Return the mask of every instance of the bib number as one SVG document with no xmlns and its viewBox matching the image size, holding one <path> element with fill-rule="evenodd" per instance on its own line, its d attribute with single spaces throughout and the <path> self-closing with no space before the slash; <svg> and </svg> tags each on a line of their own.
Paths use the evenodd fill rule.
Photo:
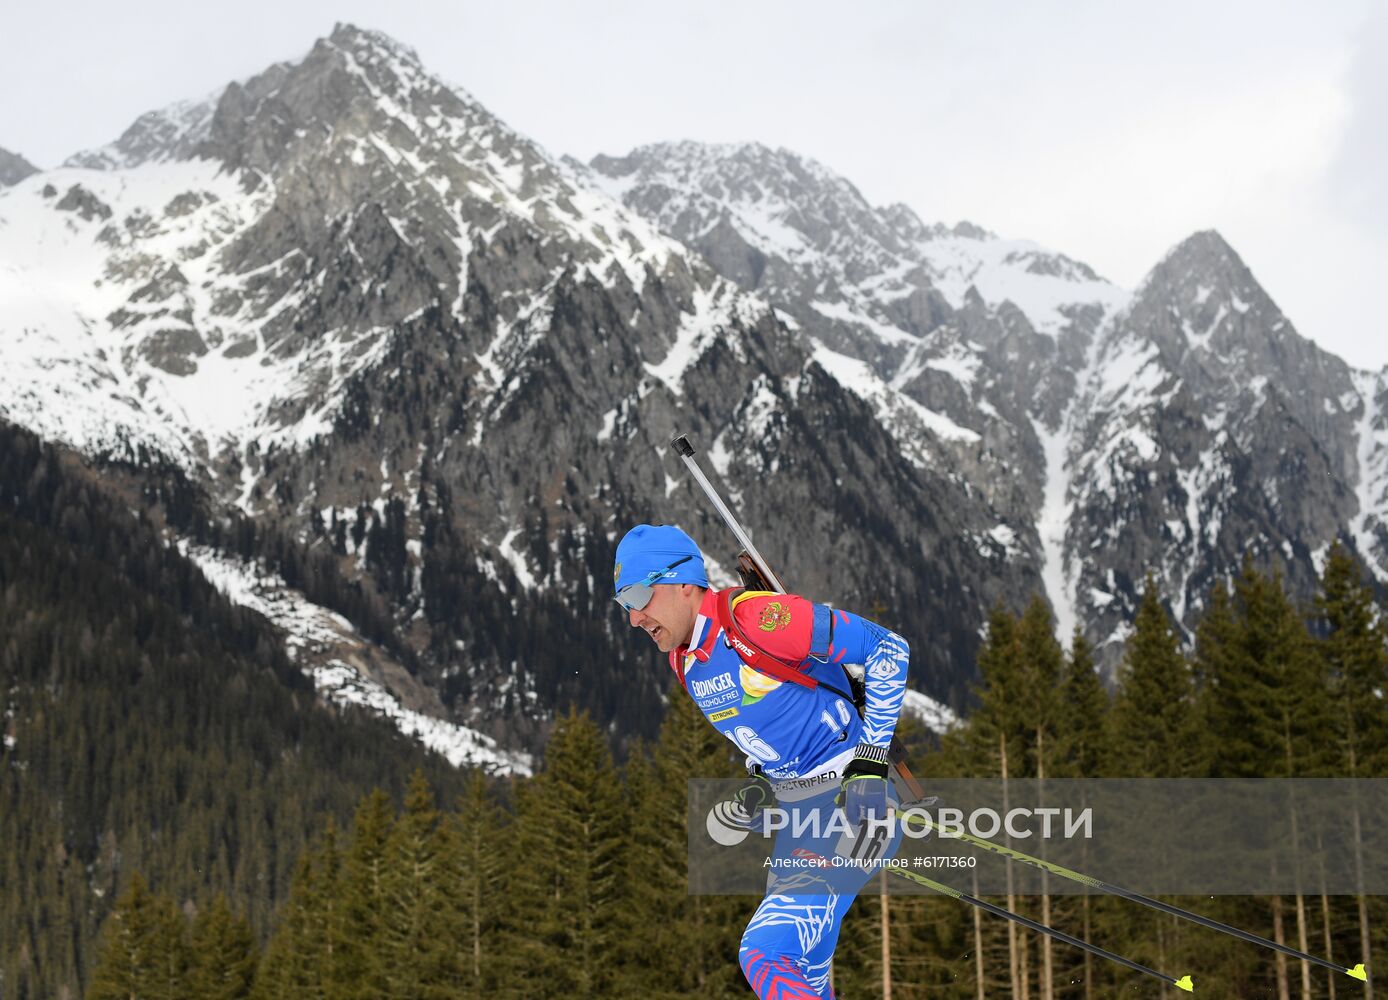
<svg viewBox="0 0 1388 1000">
<path fill-rule="evenodd" d="M 749 726 L 741 725 L 734 728 L 731 733 L 731 738 L 743 753 L 764 763 L 773 763 L 780 760 L 780 755 Z"/>
</svg>

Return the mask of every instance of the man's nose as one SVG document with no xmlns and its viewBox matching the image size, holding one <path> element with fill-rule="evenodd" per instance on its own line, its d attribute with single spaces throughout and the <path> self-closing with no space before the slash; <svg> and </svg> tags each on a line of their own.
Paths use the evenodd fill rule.
<svg viewBox="0 0 1388 1000">
<path fill-rule="evenodd" d="M 645 616 L 643 611 L 636 609 L 630 609 L 628 617 L 630 627 L 640 627 Z"/>
</svg>

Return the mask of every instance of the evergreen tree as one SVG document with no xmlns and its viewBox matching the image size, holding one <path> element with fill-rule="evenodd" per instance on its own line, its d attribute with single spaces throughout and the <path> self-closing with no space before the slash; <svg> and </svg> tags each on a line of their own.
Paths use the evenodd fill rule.
<svg viewBox="0 0 1388 1000">
<path fill-rule="evenodd" d="M 1216 690 L 1222 678 L 1232 671 L 1238 655 L 1238 627 L 1234 618 L 1232 594 L 1223 582 L 1217 582 L 1210 590 L 1204 611 L 1196 625 L 1191 665 L 1195 696 L 1193 720 L 1202 736 L 1197 743 L 1197 761 L 1193 772 L 1200 776 L 1214 776 L 1216 751 L 1214 733 L 1221 720 Z"/>
<path fill-rule="evenodd" d="M 1324 774 L 1329 761 L 1325 747 L 1334 745 L 1336 727 L 1324 663 L 1315 656 L 1303 618 L 1287 596 L 1280 576 L 1263 574 L 1246 560 L 1231 596 L 1218 587 L 1197 630 L 1197 666 L 1202 681 L 1200 717 L 1206 731 L 1205 756 L 1207 773 L 1216 777 L 1254 778 Z M 1278 955 L 1266 966 L 1232 956 L 1206 976 L 1218 989 L 1241 994 L 1266 989 L 1285 994 L 1290 988 L 1291 971 L 1285 957 Z M 1277 940 L 1286 940 L 1289 909 L 1281 896 L 1263 900 L 1224 898 L 1212 906 L 1226 922 L 1258 929 Z M 1291 830 L 1281 841 L 1296 850 L 1300 819 L 1294 800 L 1286 806 Z M 1298 939 L 1308 933 L 1304 894 L 1294 896 Z M 1290 875 L 1301 878 L 1300 858 L 1293 856 Z"/>
<path fill-rule="evenodd" d="M 1197 651 L 1201 661 L 1204 684 L 1202 694 L 1207 706 L 1203 713 L 1211 738 L 1209 760 L 1212 777 L 1260 777 L 1276 764 L 1279 741 L 1275 687 L 1276 672 L 1268 656 L 1273 642 L 1267 580 L 1247 561 L 1228 601 L 1217 591 L 1197 634 Z"/>
<path fill-rule="evenodd" d="M 454 825 L 441 822 L 432 791 L 423 773 L 416 772 L 409 786 L 402 815 L 397 820 L 386 844 L 380 943 L 388 996 L 406 999 L 456 996 L 463 977 L 460 943 L 465 933 L 459 891 L 463 883 L 460 849 Z"/>
<path fill-rule="evenodd" d="M 150 892 L 142 877 L 136 872 L 124 896 L 119 899 L 106 927 L 104 944 L 87 993 L 88 1000 L 177 1000 L 186 994 L 188 955 L 184 924 L 172 900 Z"/>
<path fill-rule="evenodd" d="M 387 995 L 383 918 L 386 906 L 387 847 L 395 821 L 395 814 L 389 797 L 379 788 L 365 797 L 355 814 L 350 845 L 346 854 L 341 899 L 341 939 L 334 978 L 341 996 L 353 1000 L 372 1000 Z"/>
<path fill-rule="evenodd" d="M 979 705 L 960 737 L 960 752 L 967 761 L 968 773 L 976 777 L 997 775 L 1010 780 L 1024 774 L 1028 759 L 1027 748 L 1034 740 L 1031 709 L 1026 699 L 1032 675 L 1023 652 L 1021 623 L 999 604 L 990 613 L 987 637 L 978 657 L 981 685 L 978 691 Z M 1006 978 L 999 981 L 1019 996 L 1027 979 L 1022 955 L 1027 946 L 1026 932 L 1009 922 L 989 924 L 981 947 L 991 954 L 1007 956 L 993 966 L 1006 968 Z M 1019 903 L 1012 890 L 1012 862 L 1007 862 L 1008 879 L 1007 908 L 1017 910 Z M 1008 785 L 1004 780 L 1003 788 L 1006 801 Z"/>
<path fill-rule="evenodd" d="M 1026 774 L 1030 776 L 1052 776 L 1048 762 L 1055 756 L 1059 720 L 1061 712 L 1060 687 L 1064 670 L 1064 653 L 1054 634 L 1055 627 L 1048 603 L 1039 594 L 1032 597 L 1019 624 L 1017 638 L 1021 658 L 1020 689 L 1011 696 L 1029 709 L 1028 720 L 1029 731 L 1025 731 L 1028 754 Z"/>
<path fill-rule="evenodd" d="M 740 756 L 727 739 L 709 724 L 691 698 L 674 687 L 651 761 L 638 747 L 628 760 L 626 780 L 631 822 L 622 889 L 624 901 L 618 950 L 624 989 L 632 995 L 657 997 L 741 995 L 746 986 L 736 960 L 741 933 L 757 902 L 749 897 L 689 894 L 688 801 L 691 780 L 742 778 L 745 774 Z"/>
<path fill-rule="evenodd" d="M 244 917 L 233 914 L 224 895 L 218 895 L 210 906 L 203 908 L 198 914 L 192 927 L 192 961 L 188 979 L 190 994 L 202 1000 L 242 1000 L 250 996 L 258 957 L 250 925 Z"/>
<path fill-rule="evenodd" d="M 1338 542 L 1329 551 L 1315 608 L 1322 637 L 1316 648 L 1327 667 L 1331 689 L 1341 719 L 1338 772 L 1351 777 L 1381 776 L 1388 772 L 1388 634 L 1357 562 Z"/>
<path fill-rule="evenodd" d="M 1061 710 L 1059 699 L 1061 677 L 1063 673 L 1063 651 L 1054 636 L 1054 623 L 1048 603 L 1039 594 L 1032 597 L 1019 625 L 1018 638 L 1022 659 L 1021 689 L 1014 696 L 1030 706 L 1030 730 L 1026 733 L 1028 776 L 1043 779 L 1052 774 L 1049 765 L 1056 753 L 1057 727 Z M 1039 950 L 1036 972 L 1041 1000 L 1052 1000 L 1055 982 L 1053 942 L 1043 936 L 1034 942 Z M 1048 926 L 1054 917 L 1047 875 L 1042 874 L 1039 918 Z M 1044 796 L 1044 786 L 1038 786 L 1040 795 Z"/>
<path fill-rule="evenodd" d="M 1076 778 L 1094 778 L 1107 773 L 1114 736 L 1108 717 L 1109 698 L 1096 669 L 1091 647 L 1078 623 L 1074 630 L 1060 686 L 1059 734 L 1055 772 L 1057 777 Z M 1056 951 L 1061 983 L 1071 983 L 1072 989 L 1061 994 L 1089 998 L 1095 996 L 1096 973 L 1107 976 L 1109 969 L 1097 970 L 1093 956 L 1067 949 Z M 1089 895 L 1060 897 L 1056 902 L 1055 912 L 1058 926 L 1088 941 L 1093 937 L 1096 914 L 1095 900 Z M 1080 871 L 1088 870 L 1087 853 L 1081 856 Z M 1088 799 L 1081 797 L 1080 807 L 1089 805 Z"/>
<path fill-rule="evenodd" d="M 1316 607 L 1321 634 L 1318 650 L 1329 676 L 1329 695 L 1335 706 L 1337 719 L 1334 772 L 1351 777 L 1379 777 L 1388 772 L 1388 634 L 1358 565 L 1338 542 L 1328 554 Z M 1354 918 L 1359 932 L 1351 948 L 1370 967 L 1370 993 L 1374 986 L 1373 964 L 1374 926 L 1384 927 L 1383 915 L 1373 915 L 1376 908 L 1362 891 L 1356 897 Z M 1353 835 L 1351 844 L 1356 871 L 1363 872 L 1362 819 L 1357 801 L 1352 806 Z"/>
<path fill-rule="evenodd" d="M 1155 580 L 1149 574 L 1125 653 L 1112 713 L 1112 774 L 1124 777 L 1176 777 L 1192 773 L 1197 763 L 1192 747 L 1192 725 L 1193 679 L 1179 645 L 1179 640 L 1160 599 Z"/>
<path fill-rule="evenodd" d="M 460 935 L 455 944 L 462 951 L 460 996 L 474 1000 L 491 996 L 496 988 L 497 951 L 503 899 L 505 843 L 508 831 L 503 812 L 488 794 L 486 778 L 480 770 L 473 772 L 465 791 L 460 797 L 454 822 L 459 855 L 459 876 L 456 890 L 461 921 Z"/>
<path fill-rule="evenodd" d="M 587 716 L 572 712 L 559 719 L 547 748 L 544 772 L 518 789 L 518 811 L 507 890 L 513 900 L 503 952 L 509 962 L 504 984 L 513 995 L 534 997 L 602 995 L 610 989 L 616 973 L 610 960 L 620 928 L 619 885 L 622 853 L 631 816 L 602 734 Z"/>
<path fill-rule="evenodd" d="M 289 897 L 281 911 L 278 926 L 267 945 L 256 975 L 253 993 L 260 1000 L 285 1000 L 301 997 L 317 1000 L 336 1000 L 343 995 L 339 961 L 344 942 L 335 919 L 343 892 L 341 863 L 334 829 L 330 824 L 317 851 L 307 851 L 300 857 Z"/>
<path fill-rule="evenodd" d="M 173 898 L 192 901 L 226 893 L 230 907 L 266 928 L 290 889 L 297 858 L 318 831 L 324 813 L 346 819 L 363 791 L 377 784 L 395 790 L 418 765 L 451 797 L 461 785 L 461 775 L 380 719 L 361 711 L 326 710 L 312 694 L 312 682 L 286 654 L 282 635 L 260 615 L 232 604 L 149 516 L 131 510 L 129 497 L 107 489 L 108 479 L 0 421 L 0 691 L 4 692 L 0 762 L 0 981 L 7 992 L 22 980 L 30 996 L 84 994 L 97 956 L 98 935 L 134 870 L 157 874 L 158 885 Z M 180 521 L 180 534 L 255 557 L 298 561 L 306 587 L 319 570 L 294 539 L 234 516 L 228 524 L 203 519 L 195 487 L 157 469 L 142 470 L 144 495 Z M 314 598 L 345 608 L 360 626 L 372 623 L 349 607 L 354 590 L 344 585 L 339 596 Z M 114 465 L 105 470 L 122 483 L 131 470 Z"/>
<path fill-rule="evenodd" d="M 1093 657 L 1093 652 L 1080 627 L 1076 624 L 1060 687 L 1060 696 L 1056 776 L 1073 777 L 1098 777 L 1108 768 L 1112 733 L 1108 724 L 1109 697 L 1098 674 Z"/>
<path fill-rule="evenodd" d="M 1023 748 L 1030 728 L 1030 714 L 1021 694 L 1025 688 L 1024 663 L 1017 619 L 999 603 L 990 611 L 986 638 L 978 658 L 980 683 L 976 693 L 979 703 L 968 724 L 959 734 L 965 745 L 964 752 L 971 762 L 972 773 L 976 776 L 1001 774 L 1000 753 L 1005 742 L 1010 775 L 1019 775 L 1023 768 Z"/>
</svg>

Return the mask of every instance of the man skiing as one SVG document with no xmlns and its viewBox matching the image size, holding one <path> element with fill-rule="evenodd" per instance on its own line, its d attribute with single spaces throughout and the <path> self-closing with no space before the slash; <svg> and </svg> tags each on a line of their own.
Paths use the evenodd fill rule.
<svg viewBox="0 0 1388 1000">
<path fill-rule="evenodd" d="M 709 721 L 746 755 L 750 777 L 733 799 L 739 815 L 759 829 L 761 810 L 776 804 L 829 811 L 840 805 L 848 826 L 866 836 L 870 825 L 887 818 L 893 805 L 888 777 L 888 748 L 904 699 L 910 649 L 900 636 L 858 616 L 790 595 L 761 592 L 717 592 L 710 588 L 702 554 L 692 539 L 676 526 L 637 525 L 618 544 L 614 573 L 615 596 L 633 627 L 642 629 L 670 660 L 671 668 Z M 766 894 L 743 934 L 738 962 L 761 1000 L 832 1000 L 828 972 L 843 916 L 875 868 L 828 869 L 838 838 L 812 840 L 778 837 L 776 857 L 818 858 L 826 874 L 772 871 Z M 860 716 L 844 666 L 862 665 L 865 689 Z M 897 845 L 878 836 L 872 857 L 888 859 Z"/>
</svg>

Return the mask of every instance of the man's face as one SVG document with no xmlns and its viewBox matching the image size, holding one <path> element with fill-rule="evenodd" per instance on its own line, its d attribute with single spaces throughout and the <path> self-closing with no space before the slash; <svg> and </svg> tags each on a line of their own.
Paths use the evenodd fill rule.
<svg viewBox="0 0 1388 1000">
<path fill-rule="evenodd" d="M 691 640 L 696 612 L 691 603 L 691 595 L 696 588 L 688 584 L 657 584 L 652 587 L 653 596 L 644 609 L 628 611 L 629 625 L 645 631 L 661 651 L 667 653 Z"/>
</svg>

